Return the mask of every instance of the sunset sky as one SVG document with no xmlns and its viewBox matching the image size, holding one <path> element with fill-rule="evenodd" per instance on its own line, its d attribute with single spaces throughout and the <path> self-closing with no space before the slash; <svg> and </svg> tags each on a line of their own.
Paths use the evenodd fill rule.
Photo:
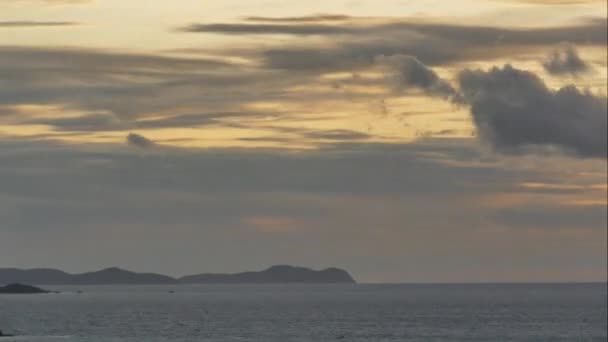
<svg viewBox="0 0 608 342">
<path fill-rule="evenodd" d="M 607 5 L 605 0 L 259 0 L 0 0 L 0 267 L 51 267 L 76 272 L 114 266 L 173 275 L 262 269 L 274 264 L 345 268 L 363 282 L 606 281 L 607 219 Z"/>
</svg>

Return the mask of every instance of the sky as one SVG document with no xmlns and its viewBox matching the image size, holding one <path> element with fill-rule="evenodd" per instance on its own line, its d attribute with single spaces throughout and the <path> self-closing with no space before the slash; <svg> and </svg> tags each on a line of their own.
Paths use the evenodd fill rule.
<svg viewBox="0 0 608 342">
<path fill-rule="evenodd" d="M 309 0 L 212 1 L 88 0 L 0 0 L 0 267 L 50 267 L 78 273 L 117 265 L 132 270 L 178 275 L 263 269 L 274 264 L 345 268 L 360 282 L 502 282 L 605 281 L 607 276 L 607 2 L 592 0 Z"/>
</svg>

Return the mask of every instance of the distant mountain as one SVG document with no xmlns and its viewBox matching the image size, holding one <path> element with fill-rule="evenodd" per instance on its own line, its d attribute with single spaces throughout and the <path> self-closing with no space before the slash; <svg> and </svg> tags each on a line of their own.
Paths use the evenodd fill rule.
<svg viewBox="0 0 608 342">
<path fill-rule="evenodd" d="M 348 272 L 335 268 L 330 268 L 320 271 L 316 271 L 308 268 L 288 266 L 273 266 L 263 271 L 257 272 L 247 272 L 231 274 L 203 274 L 186 276 L 178 279 L 181 283 L 196 283 L 235 284 L 254 283 L 258 284 L 269 283 L 355 283 L 355 281 Z"/>
<path fill-rule="evenodd" d="M 90 284 L 172 284 L 177 283 L 177 280 L 171 277 L 159 274 L 151 273 L 138 273 L 124 270 L 119 268 L 113 267 L 114 268 L 109 268 L 99 271 L 74 275 L 72 283 L 75 284 L 81 284 L 85 285 Z"/>
<path fill-rule="evenodd" d="M 26 270 L 12 268 L 0 269 L 0 284 L 20 283 L 33 284 L 68 284 L 71 275 L 65 272 L 53 269 L 45 269 L 41 268 L 37 269 L 30 269 Z"/>
<path fill-rule="evenodd" d="M 28 270 L 12 269 L 0 269 L 0 284 L 17 283 L 39 284 L 52 285 L 91 285 L 120 284 L 173 284 L 178 283 L 176 279 L 164 275 L 149 273 L 138 273 L 124 270 L 119 268 L 114 267 L 98 271 L 79 274 L 70 274 L 62 271 L 50 269 L 32 269 Z"/>
<path fill-rule="evenodd" d="M 318 271 L 303 267 L 285 266 L 274 266 L 259 272 L 246 272 L 230 274 L 202 274 L 186 276 L 178 279 L 156 273 L 137 273 L 114 267 L 92 272 L 77 274 L 72 274 L 53 269 L 30 269 L 26 270 L 12 268 L 0 269 L 0 284 L 22 283 L 43 285 L 88 285 L 153 284 L 177 284 L 181 283 L 192 284 L 243 284 L 250 283 L 254 284 L 275 283 L 356 283 L 347 271 L 335 268 L 330 268 Z"/>
</svg>

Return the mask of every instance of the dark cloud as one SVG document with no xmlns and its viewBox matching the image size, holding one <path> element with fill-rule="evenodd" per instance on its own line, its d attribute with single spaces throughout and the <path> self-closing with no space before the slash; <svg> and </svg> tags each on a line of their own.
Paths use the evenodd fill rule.
<svg viewBox="0 0 608 342">
<path fill-rule="evenodd" d="M 213 118 L 193 117 L 191 113 L 177 118 L 181 113 L 196 111 L 202 108 L 212 116 L 214 112 L 242 111 L 242 103 L 264 99 L 270 100 L 290 97 L 282 90 L 287 87 L 312 81 L 312 77 L 303 75 L 287 77 L 283 74 L 250 68 L 213 58 L 182 58 L 149 54 L 138 54 L 80 49 L 49 48 L 0 47 L 0 107 L 23 104 L 60 105 L 73 110 L 78 108 L 86 113 L 108 113 L 108 117 L 115 115 L 126 124 L 146 116 L 161 117 L 168 124 L 169 116 L 174 116 L 173 125 L 178 121 L 208 121 Z M 74 119 L 46 120 L 49 125 L 66 126 L 75 125 Z M 82 120 L 103 120 L 99 114 Z M 170 114 L 176 107 L 185 108 L 174 114 Z M 148 121 L 141 124 L 152 126 L 154 122 Z M 118 127 L 104 124 L 105 128 Z M 266 87 L 257 87 L 261 82 Z M 300 99 L 304 93 L 298 93 Z"/>
<path fill-rule="evenodd" d="M 59 21 L 0 21 L 0 28 L 17 28 L 24 27 L 22 28 L 33 27 L 46 27 L 67 26 L 74 26 L 79 24 L 75 22 Z"/>
<path fill-rule="evenodd" d="M 258 149 L 203 149 L 199 150 L 151 149 L 146 153 L 113 145 L 61 144 L 45 141 L 35 142 L 14 140 L 0 140 L 0 186 L 3 190 L 0 199 L 4 230 L 52 231 L 79 229 L 82 225 L 111 226 L 115 224 L 172 225 L 193 224 L 204 232 L 215 230 L 212 223 L 263 214 L 315 219 L 334 216 L 336 211 L 326 207 L 326 200 L 331 197 L 368 199 L 372 204 L 381 197 L 390 202 L 411 201 L 411 206 L 418 202 L 437 210 L 438 201 L 448 201 L 451 208 L 454 200 L 472 199 L 484 194 L 521 192 L 520 183 L 542 179 L 550 182 L 549 170 L 505 168 L 490 156 L 485 156 L 473 145 L 466 141 L 445 139 L 422 141 L 412 144 L 337 143 L 318 150 L 295 153 Z M 148 147 L 153 143 L 142 135 L 132 134 L 126 139 L 137 147 Z M 310 203 L 294 205 L 280 198 L 311 197 Z M 595 222 L 584 221 L 586 225 L 598 227 Z M 352 212 L 352 207 L 346 206 L 344 212 Z M 531 226 L 535 217 L 524 223 Z M 409 207 L 396 206 L 398 211 Z M 426 218 L 416 223 L 424 225 Z"/>
<path fill-rule="evenodd" d="M 115 115 L 111 113 L 98 113 L 96 114 L 90 114 L 76 117 L 56 118 L 47 118 L 25 119 L 19 122 L 25 124 L 39 124 L 53 126 L 54 129 L 62 131 L 107 131 L 128 129 L 130 126 Z"/>
<path fill-rule="evenodd" d="M 606 158 L 607 148 L 607 101 L 605 97 L 580 90 L 573 86 L 567 86 L 555 91 L 549 88 L 541 78 L 532 72 L 517 69 L 509 65 L 499 68 L 495 67 L 488 71 L 468 69 L 460 72 L 458 76 L 459 89 L 455 89 L 450 83 L 437 75 L 435 71 L 412 56 L 396 55 L 392 56 L 380 56 L 377 60 L 382 65 L 391 67 L 389 77 L 394 89 L 400 92 L 409 87 L 419 88 L 429 95 L 442 97 L 458 104 L 470 105 L 473 119 L 479 133 L 484 140 L 490 142 L 494 148 L 502 152 L 519 153 L 551 147 L 555 147 L 583 157 Z"/>
<path fill-rule="evenodd" d="M 377 21 L 359 20 L 352 18 L 349 22 L 340 24 L 298 23 L 294 24 L 238 23 L 222 23 L 200 24 L 196 23 L 183 27 L 181 31 L 188 32 L 252 35 L 263 34 L 280 34 L 303 35 L 317 34 L 330 36 L 348 34 L 352 35 L 377 36 L 397 35 L 405 32 L 412 33 L 464 43 L 471 43 L 476 45 L 492 43 L 499 43 L 513 45 L 555 44 L 566 41 L 593 44 L 605 45 L 607 34 L 604 30 L 607 24 L 605 19 L 592 19 L 583 24 L 571 26 L 523 29 L 486 26 L 470 26 L 457 24 L 391 20 Z M 289 17 L 284 19 L 286 23 L 290 21 Z M 274 21 L 280 21 L 277 17 Z"/>
<path fill-rule="evenodd" d="M 280 34 L 303 35 L 321 35 L 344 34 L 352 34 L 354 29 L 345 27 L 319 24 L 297 25 L 258 24 L 229 24 L 219 23 L 217 24 L 193 24 L 179 29 L 183 32 L 202 33 L 210 33 L 233 34 L 239 35 L 250 34 Z"/>
<path fill-rule="evenodd" d="M 389 69 L 389 77 L 395 91 L 400 92 L 409 87 L 416 87 L 421 89 L 429 95 L 458 100 L 459 95 L 449 82 L 438 76 L 433 70 L 422 63 L 416 57 L 405 55 L 394 55 L 390 56 L 380 56 L 376 59 L 379 64 Z"/>
<path fill-rule="evenodd" d="M 232 125 L 239 128 L 239 124 L 233 123 L 228 123 L 227 120 L 237 118 L 247 118 L 251 119 L 272 117 L 271 113 L 261 112 L 217 112 L 169 115 L 150 119 L 146 118 L 139 119 L 123 119 L 113 113 L 103 113 L 85 114 L 81 116 L 65 117 L 44 117 L 31 119 L 26 117 L 21 117 L 5 109 L 7 116 L 11 115 L 11 124 L 23 124 L 46 125 L 50 126 L 57 131 L 69 132 L 118 131 L 133 129 L 168 128 L 186 127 L 190 128 L 203 126 L 216 125 Z M 0 118 L 3 113 L 2 107 L 0 107 Z"/>
<path fill-rule="evenodd" d="M 127 136 L 126 141 L 128 145 L 133 146 L 140 148 L 150 148 L 155 146 L 155 143 L 151 140 L 141 135 L 133 133 L 131 133 Z"/>
<path fill-rule="evenodd" d="M 355 141 L 364 140 L 372 138 L 372 135 L 357 131 L 345 129 L 338 129 L 316 130 L 297 127 L 260 126 L 259 128 L 266 130 L 270 130 L 280 135 L 277 139 L 282 139 L 285 141 L 301 141 L 301 137 L 307 140 L 318 140 L 341 141 Z M 272 137 L 263 137 L 259 139 L 245 139 L 252 141 L 281 141 L 272 139 Z M 291 138 L 285 137 L 285 134 L 291 135 Z"/>
<path fill-rule="evenodd" d="M 174 74 L 181 71 L 200 71 L 212 68 L 223 68 L 234 67 L 234 65 L 221 59 L 203 58 L 181 58 L 150 54 L 123 53 L 118 51 L 71 48 L 53 48 L 0 46 L 0 60 L 3 65 L 15 64 L 19 63 L 23 67 L 36 67 L 50 69 L 56 68 L 63 72 L 77 71 L 83 73 L 95 71 L 104 71 L 112 75 L 120 71 L 124 72 L 131 71 L 133 75 L 144 74 L 150 76 L 161 73 L 169 73 L 172 69 Z"/>
<path fill-rule="evenodd" d="M 340 140 L 349 141 L 363 140 L 371 138 L 371 136 L 367 134 L 360 132 L 350 130 L 340 129 L 335 130 L 313 131 L 307 132 L 303 134 L 306 138 L 331 140 L 340 141 Z"/>
<path fill-rule="evenodd" d="M 503 68 L 494 68 L 488 71 L 476 70 L 466 70 L 460 73 L 459 78 L 460 88 L 466 101 L 470 103 L 472 116 L 482 138 L 488 141 L 498 150 L 506 152 L 517 152 L 531 147 L 554 146 L 583 157 L 606 158 L 607 148 L 607 101 L 605 97 L 592 94 L 586 91 L 582 91 L 573 86 L 566 86 L 556 91 L 549 89 L 542 79 L 532 72 L 520 70 L 506 64 Z"/>
<path fill-rule="evenodd" d="M 474 145 L 461 141 L 423 141 L 413 144 L 376 144 L 368 143 L 352 144 L 341 142 L 325 145 L 319 150 L 296 153 L 259 149 L 215 149 L 160 151 L 153 150 L 143 158 L 134 158 L 132 152 L 113 145 L 105 146 L 85 145 L 80 147 L 49 142 L 25 142 L 16 140 L 0 142 L 0 181 L 4 194 L 29 194 L 40 199 L 52 197 L 54 192 L 63 187 L 60 183 L 81 181 L 107 185 L 108 189 L 154 190 L 198 192 L 208 194 L 227 193 L 287 192 L 397 196 L 401 194 L 412 196 L 431 194 L 437 191 L 476 191 L 487 186 L 498 188 L 525 181 L 509 171 L 490 164 L 486 166 L 454 167 L 442 164 L 441 159 L 427 158 L 424 153 L 446 154 L 446 158 L 481 159 Z M 136 146 L 149 146 L 153 141 L 133 132 L 127 138 L 127 142 Z M 58 175 L 56 181 L 35 177 L 35 170 Z M 321 131 L 312 135 L 334 137 L 354 133 Z M 79 187 L 68 186 L 71 190 L 64 193 L 67 199 L 73 194 L 79 194 Z M 505 183 L 499 184 L 495 178 L 504 178 Z M 34 182 L 24 188 L 26 182 Z M 158 182 L 164 178 L 168 182 Z M 14 181 L 5 183 L 9 178 Z"/>
<path fill-rule="evenodd" d="M 565 42 L 583 45 L 605 46 L 607 41 L 607 21 L 603 19 L 594 19 L 578 26 L 523 29 L 514 29 L 483 26 L 468 26 L 433 23 L 403 22 L 391 22 L 379 24 L 367 24 L 323 25 L 317 24 L 301 25 L 274 25 L 234 24 L 215 24 L 199 27 L 203 32 L 212 31 L 216 33 L 247 34 L 274 33 L 279 34 L 316 34 L 325 36 L 326 41 L 321 43 L 301 41 L 296 44 L 261 50 L 259 53 L 264 64 L 270 68 L 304 71 L 335 70 L 351 70 L 372 65 L 377 56 L 401 54 L 414 56 L 424 63 L 430 65 L 448 64 L 465 61 L 485 60 L 519 55 Z"/>
<path fill-rule="evenodd" d="M 547 72 L 557 75 L 566 74 L 577 74 L 589 70 L 590 66 L 580 57 L 574 45 L 564 44 L 559 48 L 552 52 L 545 62 L 543 62 L 543 66 Z"/>
<path fill-rule="evenodd" d="M 360 141 L 364 141 L 373 137 L 372 135 L 357 131 L 344 129 L 315 130 L 293 127 L 259 126 L 260 129 L 272 131 L 272 135 L 256 137 L 246 137 L 238 139 L 241 141 L 268 142 L 279 143 L 290 143 L 296 145 L 304 141 L 308 142 L 311 140 L 316 141 L 320 141 L 323 143 L 334 143 Z"/>
<path fill-rule="evenodd" d="M 312 22 L 335 21 L 342 21 L 352 19 L 353 17 L 346 15 L 322 14 L 318 15 L 303 16 L 293 17 L 265 17 L 253 16 L 244 18 L 247 21 L 273 22 Z"/>
</svg>

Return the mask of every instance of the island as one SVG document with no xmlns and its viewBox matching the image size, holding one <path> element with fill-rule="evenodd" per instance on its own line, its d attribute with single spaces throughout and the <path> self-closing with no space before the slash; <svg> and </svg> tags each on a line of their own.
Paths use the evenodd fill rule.
<svg viewBox="0 0 608 342">
<path fill-rule="evenodd" d="M 107 268 L 99 271 L 76 274 L 72 274 L 54 269 L 30 269 L 0 268 L 0 284 L 19 283 L 24 283 L 42 285 L 167 285 L 190 284 L 291 284 L 295 283 L 308 284 L 325 284 L 356 283 L 354 279 L 347 271 L 337 268 L 329 268 L 321 270 L 314 270 L 309 268 L 284 265 L 270 267 L 264 270 L 235 273 L 206 273 L 190 275 L 178 278 L 155 273 L 139 273 L 126 270 L 116 267 Z"/>
<path fill-rule="evenodd" d="M 3 287 L 0 286 L 0 294 L 46 294 L 52 292 L 33 286 L 20 284 L 15 282 L 14 284 L 10 284 Z"/>
<path fill-rule="evenodd" d="M 0 269 L 0 284 L 13 283 L 25 283 L 43 285 L 122 285 L 131 284 L 135 285 L 140 284 L 175 284 L 179 282 L 171 277 L 163 275 L 151 273 L 140 273 L 128 271 L 117 267 L 111 267 L 99 271 L 76 274 L 71 274 L 59 270 L 51 269 L 32 269 L 26 270 L 10 268 L 11 269 Z"/>
<path fill-rule="evenodd" d="M 355 283 L 355 281 L 349 273 L 343 270 L 336 268 L 330 268 L 318 271 L 307 268 L 283 265 L 281 266 L 274 266 L 262 271 L 256 272 L 246 272 L 230 274 L 202 274 L 186 276 L 179 279 L 180 283 L 219 284 L 245 284 L 296 283 L 309 284 L 314 283 L 318 284 L 343 283 Z"/>
</svg>

